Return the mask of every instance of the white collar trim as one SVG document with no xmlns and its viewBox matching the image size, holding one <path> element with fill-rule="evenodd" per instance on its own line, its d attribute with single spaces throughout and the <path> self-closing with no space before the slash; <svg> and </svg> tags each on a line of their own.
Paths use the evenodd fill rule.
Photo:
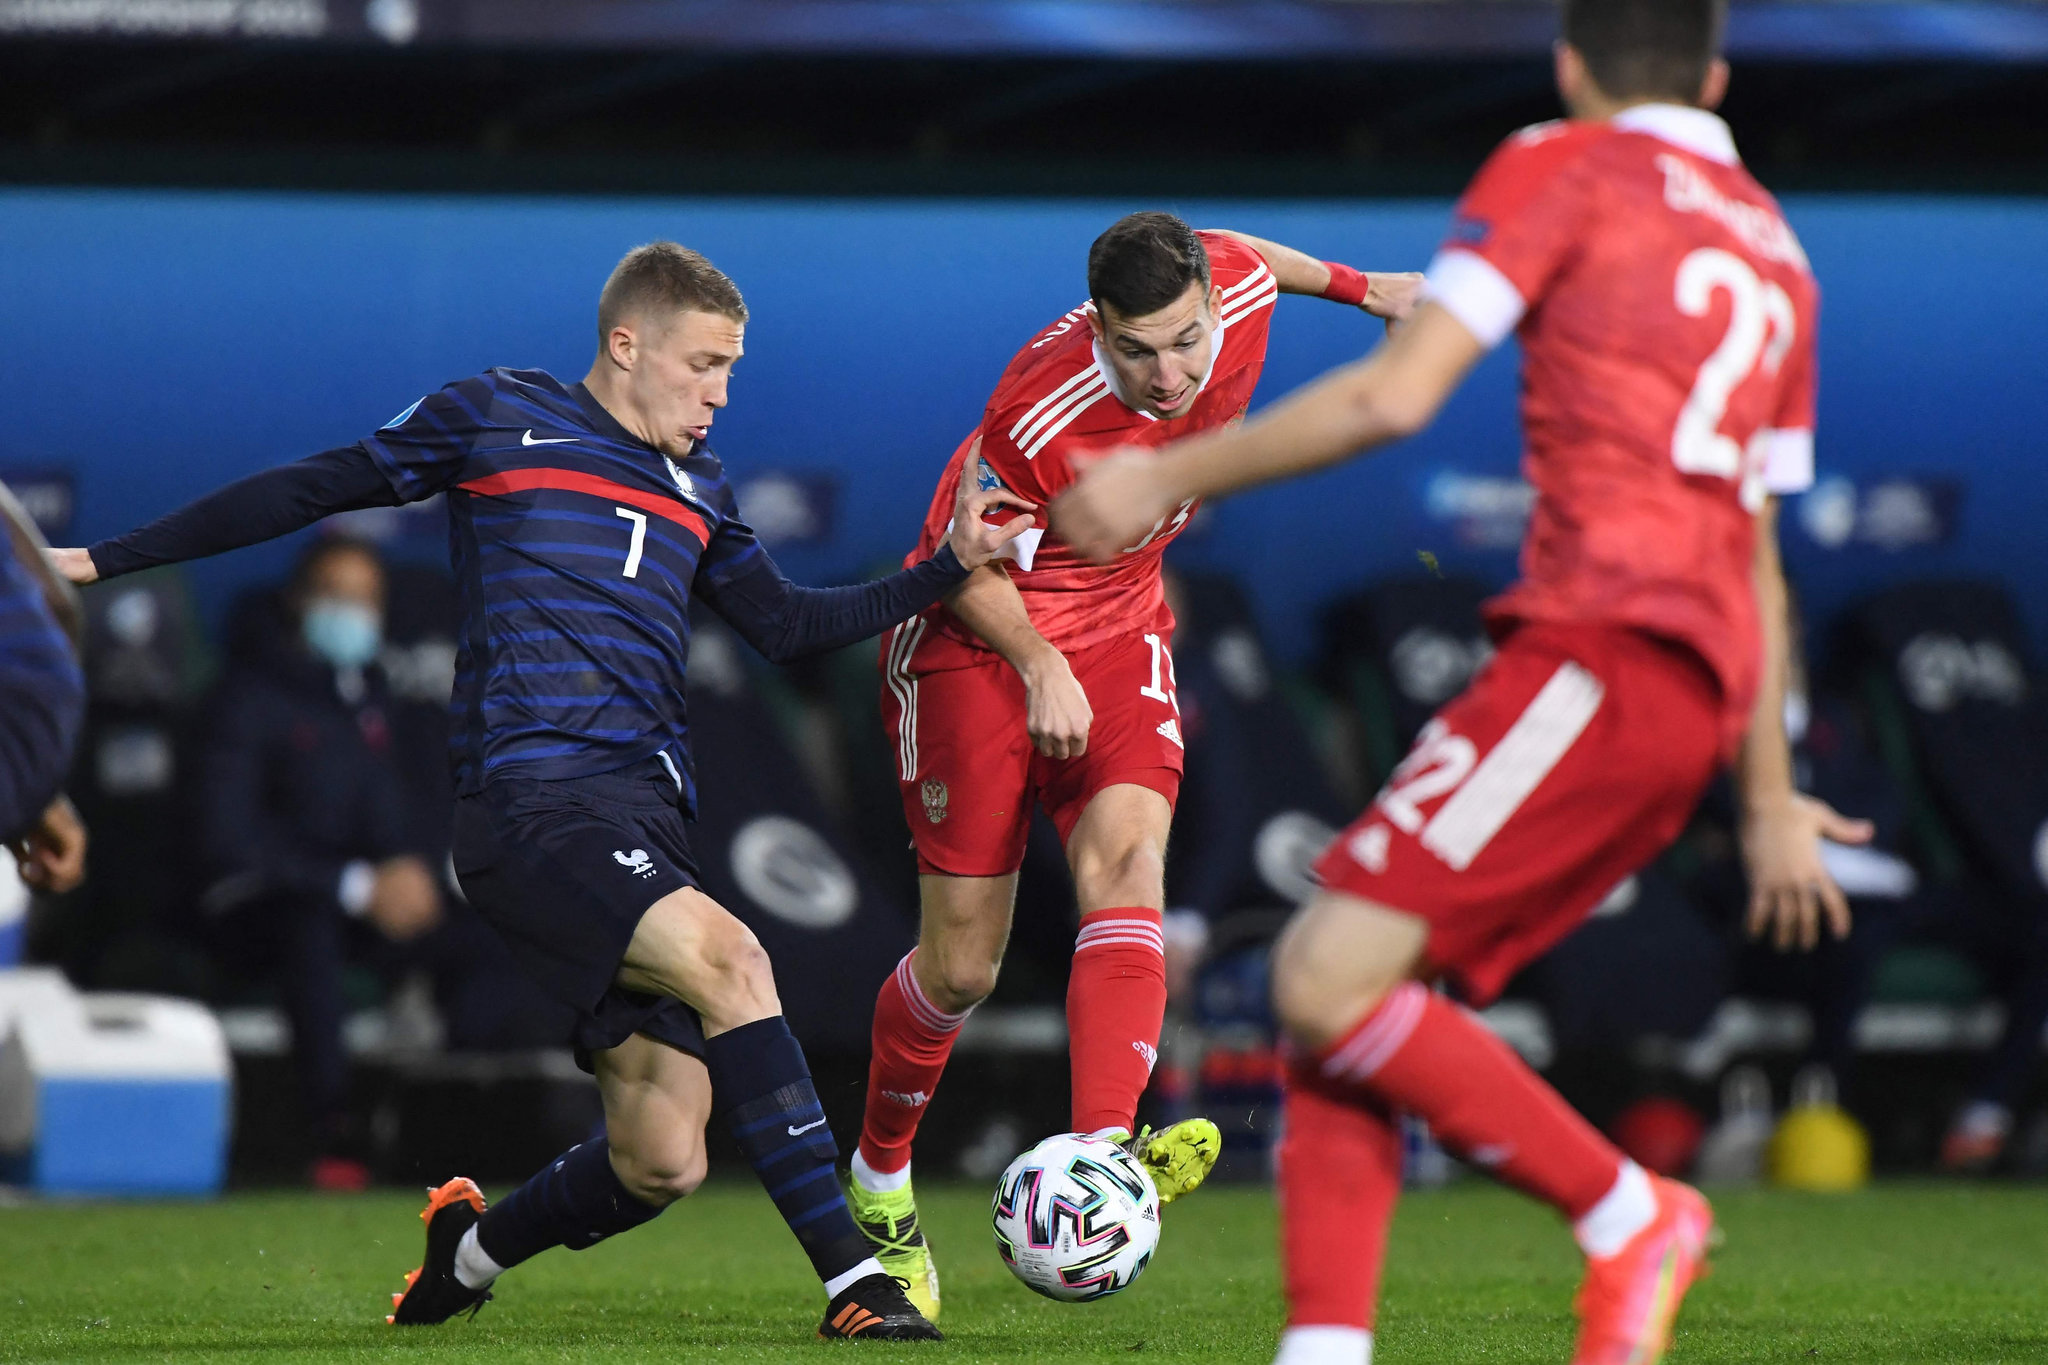
<svg viewBox="0 0 2048 1365">
<path fill-rule="evenodd" d="M 1123 390 L 1114 369 L 1109 362 L 1097 338 L 1091 344 L 1095 366 L 1107 384 L 1111 393 L 1128 409 L 1147 420 L 1162 420 L 1140 405 L 1132 403 Z M 1213 376 L 1222 352 L 1227 326 L 1219 315 L 1212 333 L 1212 351 L 1210 367 L 1198 384 L 1194 396 L 1199 397 Z"/>
<path fill-rule="evenodd" d="M 1632 106 L 1617 113 L 1608 121 L 1615 127 L 1628 131 L 1642 132 L 1712 161 L 1727 165 L 1737 165 L 1740 161 L 1732 135 L 1725 121 L 1708 110 L 1670 103 L 1651 103 Z"/>
</svg>

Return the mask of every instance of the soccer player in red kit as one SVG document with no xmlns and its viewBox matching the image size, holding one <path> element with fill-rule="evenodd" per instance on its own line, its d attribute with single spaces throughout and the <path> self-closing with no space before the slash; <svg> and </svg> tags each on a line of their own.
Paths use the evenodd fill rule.
<svg viewBox="0 0 2048 1365">
<path fill-rule="evenodd" d="M 1563 1212 L 1586 1256 L 1576 1363 L 1606 1365 L 1660 1360 L 1685 1291 L 1702 1269 L 1713 1215 L 1697 1192 L 1631 1164 L 1463 1007 L 1424 984 L 1439 978 L 1479 1005 L 1675 838 L 1716 769 L 1732 759 L 1743 810 L 1751 930 L 1810 947 L 1822 921 L 1844 934 L 1848 908 L 1819 861 L 1820 838 L 1862 841 L 1869 829 L 1794 791 L 1781 721 L 1786 631 L 1772 497 L 1811 481 L 1817 291 L 1804 254 L 1772 198 L 1744 171 L 1716 105 L 1728 79 L 1718 52 L 1722 0 L 1565 0 L 1555 75 L 1570 117 L 1508 138 L 1467 190 L 1414 317 L 1370 358 L 1336 371 L 1235 430 L 1105 459 L 1055 505 L 1050 525 L 1079 549 L 1104 557 L 1169 507 L 1325 466 L 1423 427 L 1483 353 L 1516 330 L 1522 343 L 1525 470 L 1538 494 L 1518 582 L 1488 608 L 1499 651 L 1469 689 L 1435 717 L 1369 809 L 1321 858 L 1319 895 L 1292 921 L 1274 950 L 1274 1005 L 1292 1046 L 1280 1180 L 1288 1319 L 1279 1365 L 1360 1365 L 1370 1359 L 1373 1302 L 1401 1169 L 1396 1115 L 1413 1112 L 1469 1160 Z"/>
<path fill-rule="evenodd" d="M 847 1186 L 856 1219 L 928 1317 L 938 1312 L 938 1284 L 910 1186 L 911 1141 L 966 1014 L 992 990 L 1009 930 L 1016 883 L 1034 805 L 1044 805 L 1066 845 L 1081 911 L 1068 997 L 1073 1129 L 1128 1141 L 1157 1050 L 1166 994 L 1162 925 L 1164 853 L 1184 752 L 1159 557 L 1195 511 L 1189 499 L 1123 541 L 1112 564 L 1091 564 L 1054 536 L 1020 534 L 1010 564 L 973 576 L 946 611 L 917 616 L 886 640 L 883 715 L 898 756 L 901 792 L 921 871 L 921 939 L 878 994 L 864 1127 Z M 1280 293 L 1321 295 L 1388 318 L 1404 314 L 1420 285 L 1420 275 L 1366 275 L 1254 237 L 1194 229 L 1166 212 L 1124 217 L 1091 245 L 1088 302 L 1057 319 L 1017 353 L 937 491 L 922 539 L 944 538 L 962 469 L 986 490 L 1005 488 L 1043 504 L 1067 485 L 1085 454 L 1212 429 L 1242 417 L 1262 371 L 1273 304 Z M 1169 1200 L 1197 1186 L 1215 1160 L 1220 1138 L 1208 1120 L 1188 1120 L 1133 1145 Z"/>
</svg>

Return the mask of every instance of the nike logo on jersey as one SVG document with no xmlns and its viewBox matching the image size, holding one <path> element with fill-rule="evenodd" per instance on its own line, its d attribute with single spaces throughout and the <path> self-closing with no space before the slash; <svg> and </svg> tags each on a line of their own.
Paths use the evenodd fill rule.
<svg viewBox="0 0 2048 1365">
<path fill-rule="evenodd" d="M 523 434 L 521 444 L 525 446 L 534 446 L 546 444 L 569 443 L 574 443 L 577 438 L 537 438 L 529 428 Z"/>
<path fill-rule="evenodd" d="M 797 1136 L 823 1125 L 827 1121 L 822 1118 L 802 1126 L 787 1126 L 787 1133 L 792 1137 Z"/>
</svg>

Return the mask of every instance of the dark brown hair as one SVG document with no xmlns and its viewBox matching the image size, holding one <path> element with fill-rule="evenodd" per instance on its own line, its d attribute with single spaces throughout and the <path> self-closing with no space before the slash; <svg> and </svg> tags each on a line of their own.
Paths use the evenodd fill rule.
<svg viewBox="0 0 2048 1365">
<path fill-rule="evenodd" d="M 1589 73 L 1604 94 L 1616 100 L 1656 99 L 1691 104 L 1697 100 L 1710 63 L 1718 55 L 1725 22 L 1727 0 L 1563 0 L 1562 37 L 1583 56 Z"/>
<path fill-rule="evenodd" d="M 612 272 L 601 293 L 598 312 L 599 346 L 605 349 L 612 329 L 633 315 L 647 311 L 671 312 L 698 311 L 720 314 L 743 323 L 749 314 L 736 284 L 701 253 L 666 239 L 636 247 L 625 255 Z"/>
<path fill-rule="evenodd" d="M 1191 226 L 1171 213 L 1142 210 L 1119 220 L 1096 239 L 1089 252 L 1087 284 L 1098 309 L 1109 307 L 1126 318 L 1151 314 L 1181 298 L 1191 284 L 1199 284 L 1206 295 L 1212 277 L 1207 252 Z"/>
</svg>

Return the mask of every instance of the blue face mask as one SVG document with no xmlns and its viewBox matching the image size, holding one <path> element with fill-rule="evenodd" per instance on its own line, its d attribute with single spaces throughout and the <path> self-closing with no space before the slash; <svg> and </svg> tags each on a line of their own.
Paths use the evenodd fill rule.
<svg viewBox="0 0 2048 1365">
<path fill-rule="evenodd" d="M 303 639 L 313 652 L 337 668 L 358 668 L 372 661 L 381 646 L 381 618 L 376 611 L 357 603 L 333 599 L 313 599 L 305 608 L 302 623 Z"/>
</svg>

